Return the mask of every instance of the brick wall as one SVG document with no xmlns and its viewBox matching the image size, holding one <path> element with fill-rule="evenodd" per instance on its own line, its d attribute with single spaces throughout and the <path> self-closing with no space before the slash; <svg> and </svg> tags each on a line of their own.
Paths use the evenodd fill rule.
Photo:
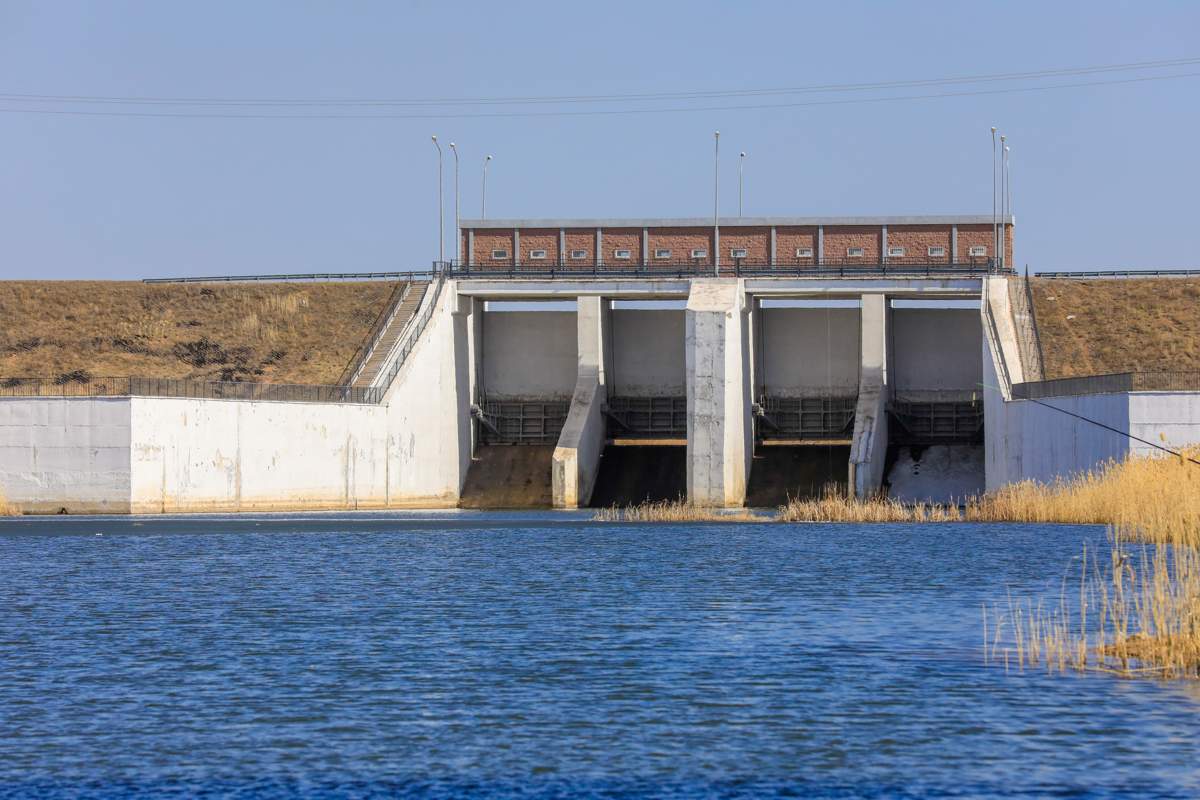
<svg viewBox="0 0 1200 800">
<path fill-rule="evenodd" d="M 770 263 L 770 227 L 731 227 L 720 230 L 720 260 L 723 267 L 734 265 L 735 261 L 730 251 L 741 248 L 747 251 L 745 258 L 736 260 L 745 265 L 765 265 Z"/>
<path fill-rule="evenodd" d="M 791 227 L 781 226 L 776 229 L 776 236 L 777 264 L 790 266 L 799 265 L 815 265 L 817 252 L 817 235 L 818 229 L 814 227 Z M 796 257 L 796 251 L 802 248 L 810 248 L 812 257 Z"/>
<path fill-rule="evenodd" d="M 512 230 L 488 230 L 476 230 L 474 237 L 474 247 L 475 263 L 483 267 L 492 266 L 499 267 L 512 265 L 514 252 Z M 492 259 L 493 250 L 503 250 L 507 252 L 507 257 L 503 259 Z"/>
<path fill-rule="evenodd" d="M 566 257 L 563 263 L 565 267 L 590 270 L 594 268 L 595 262 L 595 229 L 566 229 L 565 234 L 565 241 Z M 572 250 L 581 250 L 586 251 L 587 255 L 585 259 L 572 259 L 570 255 Z"/>
<path fill-rule="evenodd" d="M 649 256 L 650 266 L 659 265 L 711 265 L 713 256 L 711 228 L 686 227 L 688 228 L 649 228 Z M 671 257 L 667 260 L 655 258 L 655 249 L 665 249 L 671 250 Z M 693 259 L 691 255 L 693 250 L 704 250 L 705 258 Z"/>
<path fill-rule="evenodd" d="M 519 233 L 520 253 L 520 262 L 521 266 L 535 267 L 541 265 L 548 267 L 557 264 L 559 240 L 559 229 L 520 229 Z M 546 256 L 542 259 L 532 259 L 530 253 L 535 250 L 544 250 Z"/>
<path fill-rule="evenodd" d="M 904 247 L 904 257 L 887 256 L 888 264 L 950 264 L 952 256 L 952 225 L 930 225 L 928 226 L 888 226 L 887 246 L 889 250 L 896 247 Z M 943 255 L 939 257 L 929 255 L 929 248 L 942 247 Z"/>
<path fill-rule="evenodd" d="M 616 267 L 637 265 L 641 263 L 641 246 L 642 228 L 615 228 L 613 229 L 603 229 L 602 246 L 602 258 L 603 264 Z M 630 251 L 630 258 L 626 260 L 618 260 L 613 256 L 616 249 L 626 249 Z"/>
<path fill-rule="evenodd" d="M 880 227 L 840 226 L 824 226 L 824 257 L 826 263 L 835 264 L 845 263 L 852 264 L 860 261 L 864 264 L 878 264 L 880 259 L 880 243 L 882 231 Z M 863 256 L 852 258 L 848 256 L 848 248 L 863 248 Z"/>
</svg>

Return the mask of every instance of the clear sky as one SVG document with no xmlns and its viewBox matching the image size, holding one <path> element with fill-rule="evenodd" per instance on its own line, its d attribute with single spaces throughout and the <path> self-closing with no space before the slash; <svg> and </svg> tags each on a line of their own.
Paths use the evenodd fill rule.
<svg viewBox="0 0 1200 800">
<path fill-rule="evenodd" d="M 577 3 L 59 2 L 0 0 L 0 184 L 0 278 L 135 278 L 154 275 L 387 270 L 423 267 L 437 254 L 436 155 L 429 134 L 460 145 L 463 217 L 478 216 L 482 156 L 491 152 L 487 210 L 491 217 L 700 216 L 712 214 L 712 130 L 722 131 L 722 212 L 736 213 L 736 153 L 745 150 L 746 215 L 991 213 L 991 124 L 1010 135 L 1018 264 L 1038 269 L 1200 266 L 1195 240 L 1199 180 L 1200 64 L 982 83 L 711 98 L 564 104 L 423 106 L 149 105 L 11 99 L 19 94 L 127 98 L 296 100 L 494 98 L 734 91 L 950 78 L 1200 57 L 1200 3 L 967 3 L 629 2 Z M 1009 89 L 1163 76 L 1187 77 L 1035 91 Z M 654 113 L 555 116 L 495 115 L 632 109 Z M 981 91 L 991 94 L 862 103 L 873 98 Z M 446 230 L 453 225 L 452 161 L 446 152 Z M 660 112 L 664 108 L 787 104 L 791 107 Z M 335 118 L 235 118 L 280 115 Z"/>
</svg>

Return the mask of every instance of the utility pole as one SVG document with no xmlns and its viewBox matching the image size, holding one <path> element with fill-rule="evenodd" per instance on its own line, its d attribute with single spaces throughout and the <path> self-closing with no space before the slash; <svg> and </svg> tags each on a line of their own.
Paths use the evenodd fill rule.
<svg viewBox="0 0 1200 800">
<path fill-rule="evenodd" d="M 438 157 L 438 217 L 439 239 L 439 265 L 444 262 L 444 222 L 443 205 L 442 150 L 436 135 L 432 135 L 432 141 L 437 149 Z"/>
</svg>

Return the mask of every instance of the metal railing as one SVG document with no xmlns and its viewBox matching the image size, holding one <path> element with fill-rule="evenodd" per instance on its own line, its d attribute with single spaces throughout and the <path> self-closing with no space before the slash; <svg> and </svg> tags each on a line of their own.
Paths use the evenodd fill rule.
<svg viewBox="0 0 1200 800">
<path fill-rule="evenodd" d="M 410 281 L 402 281 L 397 283 L 390 296 L 388 302 L 377 317 L 369 333 L 354 355 L 348 362 L 337 382 L 340 385 L 349 385 L 353 383 L 367 363 L 381 339 L 390 326 L 400 308 L 411 292 L 414 283 Z"/>
<path fill-rule="evenodd" d="M 394 356 L 389 353 L 390 365 L 382 379 L 375 382 L 372 387 L 380 392 L 379 401 L 381 400 L 416 345 L 421 335 L 431 320 L 436 310 L 444 284 L 451 269 L 450 262 L 435 262 L 433 272 L 434 278 L 431 286 L 426 289 L 421 306 L 407 326 L 402 340 L 393 348 Z"/>
<path fill-rule="evenodd" d="M 923 259 L 902 259 L 822 258 L 818 264 L 815 259 L 790 260 L 773 264 L 740 260 L 722 264 L 718 271 L 712 264 L 693 261 L 651 260 L 644 262 L 639 260 L 600 264 L 547 259 L 518 265 L 489 263 L 484 261 L 450 265 L 451 278 L 581 278 L 602 277 L 682 278 L 722 276 L 753 277 L 875 277 L 883 276 L 916 277 L 979 276 L 994 274 L 1012 274 L 1012 270 L 1001 268 L 990 259 L 971 259 L 954 262 Z"/>
<path fill-rule="evenodd" d="M 1012 384 L 1012 395 L 1014 399 L 1037 399 L 1053 397 L 1149 391 L 1180 392 L 1200 392 L 1200 371 L 1158 371 L 1154 372 L 1129 372 L 1054 379 Z"/>
<path fill-rule="evenodd" d="M 148 284 L 173 283 L 231 282 L 252 282 L 256 281 L 277 282 L 309 281 L 370 280 L 395 279 L 404 280 L 429 280 L 432 276 L 431 271 L 416 271 L 341 273 L 295 273 L 251 275 L 196 276 L 184 277 L 143 278 L 142 282 Z"/>
<path fill-rule="evenodd" d="M 65 380 L 36 377 L 20 377 L 0 378 L 0 397 L 149 397 L 322 403 L 376 404 L 383 394 L 375 389 L 331 385 L 281 384 L 124 376 L 106 376 Z"/>
<path fill-rule="evenodd" d="M 1115 270 L 1087 271 L 1074 272 L 1064 271 L 1057 271 L 1035 272 L 1034 276 L 1039 278 L 1070 279 L 1120 278 L 1139 277 L 1179 277 L 1200 276 L 1200 269 L 1125 269 Z"/>
</svg>

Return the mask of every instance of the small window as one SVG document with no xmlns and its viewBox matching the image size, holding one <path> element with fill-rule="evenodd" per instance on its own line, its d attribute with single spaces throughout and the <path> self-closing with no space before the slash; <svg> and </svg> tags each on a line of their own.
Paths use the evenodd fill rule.
<svg viewBox="0 0 1200 800">
<path fill-rule="evenodd" d="M 588 258 L 588 252 L 585 250 L 576 249 L 570 251 L 570 258 L 574 260 L 580 260 Z"/>
<path fill-rule="evenodd" d="M 629 260 L 631 257 L 631 251 L 628 249 L 615 249 L 614 252 L 614 258 L 621 260 Z"/>
<path fill-rule="evenodd" d="M 941 246 L 933 246 L 928 248 L 928 256 L 933 257 L 945 257 L 945 248 Z"/>
<path fill-rule="evenodd" d="M 693 249 L 691 252 L 691 257 L 694 259 L 702 259 L 707 258 L 707 249 Z"/>
<path fill-rule="evenodd" d="M 730 257 L 736 259 L 743 259 L 747 257 L 747 250 L 744 248 L 733 248 L 730 252 Z"/>
<path fill-rule="evenodd" d="M 847 257 L 856 258 L 860 258 L 864 256 L 865 252 L 864 248 L 860 247 L 848 247 L 847 250 Z"/>
<path fill-rule="evenodd" d="M 889 247 L 887 251 L 888 257 L 895 258 L 905 257 L 905 248 L 901 247 Z"/>
<path fill-rule="evenodd" d="M 535 249 L 530 251 L 529 258 L 532 260 L 542 260 L 546 258 L 547 251 L 543 249 Z"/>
<path fill-rule="evenodd" d="M 978 245 L 969 247 L 969 256 L 974 257 L 982 257 L 987 255 L 987 246 Z"/>
<path fill-rule="evenodd" d="M 654 254 L 655 259 L 670 259 L 673 252 L 669 249 L 655 249 Z"/>
<path fill-rule="evenodd" d="M 802 247 L 796 249 L 795 254 L 796 258 L 811 258 L 813 255 L 813 249 L 810 247 Z"/>
<path fill-rule="evenodd" d="M 494 249 L 491 254 L 492 260 L 505 260 L 509 258 L 509 253 L 507 250 L 499 249 Z"/>
</svg>

